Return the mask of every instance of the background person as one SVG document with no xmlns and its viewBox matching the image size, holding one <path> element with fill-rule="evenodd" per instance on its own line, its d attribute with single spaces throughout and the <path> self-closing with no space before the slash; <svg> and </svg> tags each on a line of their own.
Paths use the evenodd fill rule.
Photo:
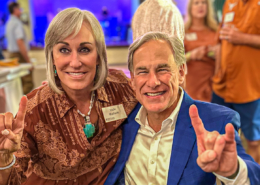
<svg viewBox="0 0 260 185">
<path fill-rule="evenodd" d="M 176 6 L 172 1 L 173 0 L 146 0 L 139 6 L 134 15 L 132 19 L 133 40 L 137 39 L 146 33 L 151 32 L 155 32 L 155 31 L 168 33 L 172 35 L 176 35 L 182 42 L 184 38 L 184 31 L 185 33 L 184 26 L 182 16 L 180 12 Z"/>
<path fill-rule="evenodd" d="M 120 126 L 127 116 L 137 104 L 134 94 L 125 75 L 121 72 L 115 70 L 107 71 L 107 59 L 105 42 L 101 26 L 92 13 L 74 8 L 64 10 L 57 14 L 50 24 L 45 37 L 45 50 L 47 65 L 47 74 L 48 84 L 36 89 L 27 95 L 28 103 L 26 97 L 22 98 L 19 111 L 12 125 L 12 113 L 0 114 L 0 154 L 0 184 L 25 185 L 35 184 L 39 185 L 90 184 L 103 184 L 116 161 L 120 151 L 122 134 Z M 16 157 L 16 163 L 12 167 L 13 151 Z"/>
<path fill-rule="evenodd" d="M 188 4 L 187 17 L 187 21 L 185 25 L 186 33 L 184 41 L 187 63 L 188 72 L 186 76 L 186 83 L 185 90 L 193 99 L 198 100 L 210 102 L 212 95 L 212 78 L 214 74 L 215 66 L 215 53 L 218 47 L 219 46 L 215 46 L 216 42 L 215 39 L 217 35 L 216 32 L 218 25 L 215 19 L 212 5 L 211 0 L 190 0 Z M 208 56 L 209 51 L 214 56 Z"/>
<path fill-rule="evenodd" d="M 260 73 L 259 75 L 260 67 L 259 63 L 260 53 L 260 6 L 258 0 L 227 0 L 223 8 L 223 18 L 220 31 L 219 33 L 221 41 L 221 59 L 220 68 L 216 70 L 218 71 L 213 80 L 213 95 L 212 102 L 215 103 L 226 106 L 238 112 L 241 117 L 241 128 L 244 135 L 247 140 L 248 152 L 260 165 L 260 79 Z"/>
<path fill-rule="evenodd" d="M 0 60 L 4 59 L 4 57 L 2 53 L 2 49 L 0 45 Z"/>
<path fill-rule="evenodd" d="M 1 104 L 0 109 L 0 113 L 6 112 L 5 111 L 6 102 L 5 97 L 5 93 L 4 88 L 0 88 L 0 106 Z M 1 43 L 0 41 L 0 60 L 4 59 L 4 57 L 2 53 Z M 0 40 L 1 41 L 1 37 Z"/>
<path fill-rule="evenodd" d="M 29 43 L 27 41 L 26 35 L 23 26 L 22 22 L 20 19 L 22 12 L 18 3 L 17 2 L 13 2 L 8 5 L 9 12 L 11 15 L 6 25 L 6 32 L 5 32 L 7 40 L 7 49 L 9 53 L 9 58 L 19 58 L 19 63 L 31 63 L 28 54 L 29 47 Z M 30 92 L 33 88 L 33 82 L 32 73 L 22 77 L 23 93 L 26 94 Z"/>
</svg>

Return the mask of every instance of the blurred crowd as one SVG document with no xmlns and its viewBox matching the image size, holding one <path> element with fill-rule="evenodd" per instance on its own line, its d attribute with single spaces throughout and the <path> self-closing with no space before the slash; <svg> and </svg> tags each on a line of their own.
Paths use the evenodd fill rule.
<svg viewBox="0 0 260 185">
<path fill-rule="evenodd" d="M 188 5 L 188 14 L 186 24 L 186 31 L 184 43 L 186 51 L 186 55 L 188 72 L 186 78 L 186 85 L 185 89 L 190 96 L 195 99 L 219 104 L 230 108 L 236 111 L 240 114 L 242 132 L 247 141 L 248 153 L 260 164 L 260 137 L 259 133 L 260 127 L 260 85 L 259 76 L 257 72 L 260 68 L 257 58 L 260 56 L 259 48 L 260 34 L 258 26 L 260 22 L 257 17 L 259 16 L 259 8 L 252 8 L 259 5 L 259 1 L 235 1 L 229 0 L 224 3 L 222 21 L 219 25 L 215 19 L 212 6 L 210 0 L 191 0 Z"/>
</svg>

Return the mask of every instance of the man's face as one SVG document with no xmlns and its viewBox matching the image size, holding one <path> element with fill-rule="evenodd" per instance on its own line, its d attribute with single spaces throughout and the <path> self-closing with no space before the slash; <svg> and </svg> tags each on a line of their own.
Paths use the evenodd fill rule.
<svg viewBox="0 0 260 185">
<path fill-rule="evenodd" d="M 20 18 L 22 13 L 22 11 L 20 7 L 15 7 L 13 13 L 15 15 Z"/>
<path fill-rule="evenodd" d="M 166 41 L 162 40 L 152 40 L 145 43 L 136 50 L 133 56 L 133 70 L 131 73 L 131 80 L 134 91 L 135 91 L 137 100 L 144 106 L 148 113 L 166 113 L 171 112 L 176 105 L 176 101 L 178 97 L 179 84 L 183 83 L 185 74 L 182 66 L 178 68 L 174 59 L 173 52 L 170 45 Z"/>
</svg>

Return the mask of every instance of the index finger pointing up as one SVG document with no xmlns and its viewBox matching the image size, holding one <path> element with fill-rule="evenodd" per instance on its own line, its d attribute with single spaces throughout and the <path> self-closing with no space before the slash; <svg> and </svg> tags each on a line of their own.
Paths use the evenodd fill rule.
<svg viewBox="0 0 260 185">
<path fill-rule="evenodd" d="M 191 105 L 189 109 L 189 113 L 191 121 L 191 122 L 196 133 L 197 137 L 204 135 L 206 131 L 204 127 L 203 123 L 199 116 L 197 107 L 195 105 Z"/>
<path fill-rule="evenodd" d="M 27 104 L 27 97 L 25 96 L 24 95 L 21 99 L 18 112 L 17 115 L 16 121 L 21 122 L 23 122 L 25 117 Z"/>
<path fill-rule="evenodd" d="M 235 141 L 235 130 L 232 124 L 230 123 L 228 123 L 225 128 L 226 134 L 226 138 L 228 142 L 231 142 Z"/>
</svg>

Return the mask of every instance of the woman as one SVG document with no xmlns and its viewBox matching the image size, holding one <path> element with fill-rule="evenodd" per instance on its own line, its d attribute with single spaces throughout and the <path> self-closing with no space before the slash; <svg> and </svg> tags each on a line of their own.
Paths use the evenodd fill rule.
<svg viewBox="0 0 260 185">
<path fill-rule="evenodd" d="M 216 31 L 218 26 L 216 21 L 214 18 L 212 5 L 210 0 L 190 0 L 188 4 L 188 18 L 186 24 L 185 23 L 186 35 L 184 41 L 185 46 L 187 63 L 188 73 L 186 77 L 186 86 L 185 91 L 194 99 L 199 100 L 206 101 L 210 102 L 212 93 L 212 83 L 211 78 L 213 77 L 215 68 L 215 54 L 218 50 L 218 46 L 214 46 L 216 39 Z"/>
<path fill-rule="evenodd" d="M 0 138 L 0 184 L 29 184 L 45 185 L 82 184 L 103 184 L 116 161 L 121 147 L 121 133 L 120 125 L 135 106 L 137 102 L 126 77 L 120 71 L 112 70 L 107 73 L 107 61 L 104 38 L 101 27 L 97 19 L 89 11 L 82 11 L 76 8 L 70 8 L 60 12 L 52 21 L 47 31 L 45 41 L 45 50 L 47 65 L 47 77 L 49 86 L 45 85 L 33 91 L 27 95 L 28 101 L 26 110 L 26 97 L 22 98 L 19 111 L 12 125 L 12 114 L 0 115 L 0 130 L 2 134 Z M 12 166 L 15 159 L 12 152 L 15 152 L 16 164 Z M 25 121 L 23 130 L 23 116 Z"/>
</svg>

